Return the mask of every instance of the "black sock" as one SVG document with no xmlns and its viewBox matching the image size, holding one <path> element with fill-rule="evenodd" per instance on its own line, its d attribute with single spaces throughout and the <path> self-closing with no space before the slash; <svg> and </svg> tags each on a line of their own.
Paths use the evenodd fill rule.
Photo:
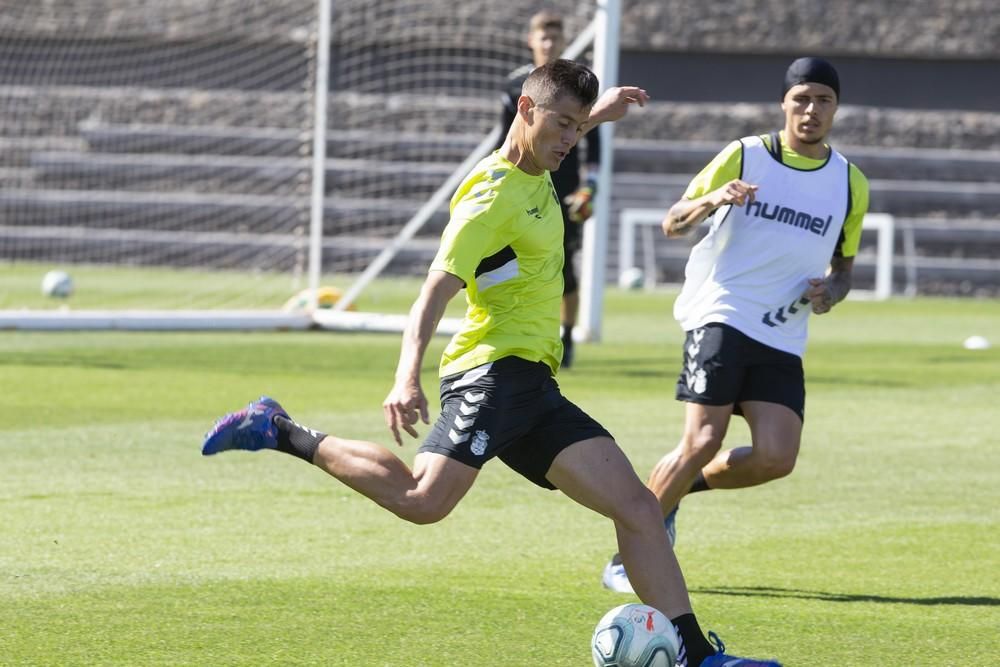
<svg viewBox="0 0 1000 667">
<path fill-rule="evenodd" d="M 311 464 L 316 451 L 321 442 L 327 435 L 302 426 L 288 418 L 278 415 L 273 420 L 278 432 L 277 436 L 278 450 L 301 458 Z"/>
<path fill-rule="evenodd" d="M 710 490 L 703 473 L 699 472 L 699 473 L 696 479 L 693 483 L 689 491 L 691 493 Z"/>
<path fill-rule="evenodd" d="M 715 654 L 715 650 L 702 632 L 694 613 L 687 613 L 671 620 L 680 639 L 680 647 L 676 664 L 681 667 L 699 667 L 706 658 Z"/>
<path fill-rule="evenodd" d="M 573 346 L 574 342 L 572 334 L 572 327 L 567 325 L 563 325 L 564 329 L 564 333 L 561 337 L 565 350 L 572 351 Z"/>
<path fill-rule="evenodd" d="M 572 332 L 572 326 L 563 324 L 563 333 L 561 337 L 563 344 L 563 357 L 561 365 L 564 368 L 568 368 L 572 366 L 574 356 Z"/>
</svg>

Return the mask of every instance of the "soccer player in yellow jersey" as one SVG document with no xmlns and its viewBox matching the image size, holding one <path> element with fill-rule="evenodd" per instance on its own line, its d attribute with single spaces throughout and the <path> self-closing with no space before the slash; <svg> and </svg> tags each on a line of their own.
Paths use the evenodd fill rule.
<svg viewBox="0 0 1000 667">
<path fill-rule="evenodd" d="M 661 508 L 606 429 L 562 395 L 554 378 L 562 353 L 559 313 L 562 294 L 563 220 L 548 172 L 557 168 L 581 135 L 597 123 L 621 119 L 631 104 L 645 105 L 647 93 L 636 87 L 613 87 L 597 100 L 598 82 L 591 70 L 569 60 L 556 60 L 531 72 L 517 101 L 517 116 L 502 147 L 473 168 L 451 199 L 451 218 L 405 329 L 395 382 L 383 405 L 385 420 L 397 445 L 403 442 L 402 431 L 417 438 L 416 422 L 428 423 L 428 404 L 419 379 L 423 355 L 448 302 L 464 287 L 468 309 L 461 328 L 446 347 L 440 363 L 441 414 L 416 455 L 412 469 L 389 450 L 377 444 L 321 434 L 296 424 L 275 400 L 265 397 L 221 419 L 206 437 L 202 452 L 207 455 L 231 449 L 276 449 L 305 459 L 401 518 L 421 525 L 445 518 L 470 489 L 485 462 L 495 457 L 536 485 L 559 490 L 577 502 L 613 520 L 623 560 L 635 574 L 632 581 L 640 598 L 672 619 L 683 642 L 682 664 L 694 667 L 716 665 L 775 665 L 734 658 L 714 649 L 702 633 L 692 611 L 681 571 L 662 526 Z"/>
<path fill-rule="evenodd" d="M 826 143 L 840 99 L 840 80 L 832 64 L 818 58 L 800 58 L 786 72 L 781 105 L 785 118 L 784 130 L 767 135 L 746 137 L 728 145 L 691 183 L 682 199 L 670 208 L 662 225 L 666 236 L 680 236 L 712 216 L 708 233 L 692 250 L 685 272 L 685 282 L 673 313 L 686 333 L 682 368 L 675 397 L 685 402 L 686 418 L 681 442 L 656 465 L 648 481 L 664 512 L 666 529 L 673 542 L 677 505 L 688 492 L 755 486 L 790 474 L 797 460 L 804 417 L 805 393 L 802 359 L 806 344 L 808 315 L 825 313 L 846 297 L 868 202 L 868 182 L 859 169 Z M 750 428 L 752 445 L 721 450 L 732 414 L 743 415 Z M 615 590 L 629 591 L 626 568 L 634 581 L 635 572 L 615 559 L 605 568 L 604 585 Z"/>
<path fill-rule="evenodd" d="M 583 223 L 591 216 L 600 164 L 600 128 L 594 128 L 585 135 L 585 150 L 578 144 L 571 148 L 559 167 L 549 173 L 561 206 L 564 225 L 563 241 L 565 258 L 563 269 L 563 292 L 561 314 L 563 353 L 561 368 L 566 370 L 572 366 L 574 355 L 573 330 L 576 324 L 579 308 L 579 283 L 574 259 L 581 247 Z M 532 54 L 532 63 L 516 69 L 508 76 L 502 96 L 500 123 L 505 136 L 517 115 L 517 104 L 524 80 L 533 69 L 559 58 L 566 45 L 563 17 L 549 9 L 543 9 L 530 18 L 527 42 Z M 497 148 L 506 140 L 503 135 Z"/>
</svg>

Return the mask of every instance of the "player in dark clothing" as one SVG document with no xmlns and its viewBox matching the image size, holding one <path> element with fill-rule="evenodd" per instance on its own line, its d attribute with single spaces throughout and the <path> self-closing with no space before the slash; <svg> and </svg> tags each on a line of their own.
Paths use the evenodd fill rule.
<svg viewBox="0 0 1000 667">
<path fill-rule="evenodd" d="M 579 284 L 575 269 L 575 258 L 582 244 L 582 224 L 592 215 L 591 201 L 595 193 L 600 151 L 599 131 L 595 128 L 585 135 L 585 157 L 582 161 L 578 145 L 572 149 L 557 170 L 550 173 L 561 206 L 564 224 L 564 246 L 565 262 L 563 270 L 564 285 L 561 312 L 562 336 L 564 351 L 561 367 L 570 368 L 574 354 L 572 332 L 576 323 L 579 306 Z M 532 51 L 533 63 L 516 69 L 509 75 L 502 97 L 500 142 L 495 148 L 500 147 L 517 113 L 517 103 L 524 81 L 534 68 L 558 59 L 565 48 L 565 40 L 562 17 L 549 11 L 542 11 L 533 16 L 529 25 L 528 44 Z"/>
</svg>

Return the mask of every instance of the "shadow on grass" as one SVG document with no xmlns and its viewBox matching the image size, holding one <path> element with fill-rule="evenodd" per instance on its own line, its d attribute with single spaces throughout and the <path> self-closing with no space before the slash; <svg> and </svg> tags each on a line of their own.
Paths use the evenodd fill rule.
<svg viewBox="0 0 1000 667">
<path fill-rule="evenodd" d="M 949 605 L 972 606 L 1000 606 L 1000 598 L 981 596 L 953 596 L 920 598 L 857 594 L 850 594 L 769 587 L 716 587 L 692 589 L 692 592 L 712 595 L 784 598 L 826 601 L 831 602 L 870 602 L 896 604 L 909 604 L 926 606 Z"/>
<path fill-rule="evenodd" d="M 839 376 L 816 374 L 811 374 L 807 372 L 806 377 L 807 384 L 868 387 L 899 388 L 906 388 L 916 386 L 913 380 L 891 379 L 884 377 L 872 378 L 866 378 L 854 373 Z"/>
<path fill-rule="evenodd" d="M 610 374 L 625 377 L 660 377 L 675 380 L 679 369 L 679 362 L 674 369 L 675 364 L 658 357 L 645 358 L 641 357 L 611 358 L 586 358 L 582 360 L 578 357 L 579 364 L 570 369 L 563 369 L 560 373 L 571 373 L 590 376 Z"/>
<path fill-rule="evenodd" d="M 40 357 L 36 355 L 25 355 L 12 354 L 0 361 L 0 367 L 9 366 L 16 366 L 46 368 L 77 368 L 111 370 L 122 370 L 132 368 L 133 364 L 129 363 L 61 356 Z"/>
</svg>

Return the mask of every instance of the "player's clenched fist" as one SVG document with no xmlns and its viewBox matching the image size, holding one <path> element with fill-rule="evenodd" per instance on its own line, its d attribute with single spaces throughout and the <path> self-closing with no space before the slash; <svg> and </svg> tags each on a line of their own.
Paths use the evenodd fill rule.
<svg viewBox="0 0 1000 667">
<path fill-rule="evenodd" d="M 758 186 L 750 184 L 738 179 L 734 179 L 723 186 L 715 192 L 716 198 L 716 205 L 719 206 L 734 204 L 738 206 L 742 206 L 748 202 L 755 202 L 755 196 Z"/>
<path fill-rule="evenodd" d="M 593 106 L 589 118 L 590 127 L 599 123 L 619 120 L 626 114 L 630 105 L 636 104 L 642 108 L 650 99 L 648 94 L 644 89 L 633 86 L 619 86 L 610 88 L 603 93 Z"/>
</svg>

